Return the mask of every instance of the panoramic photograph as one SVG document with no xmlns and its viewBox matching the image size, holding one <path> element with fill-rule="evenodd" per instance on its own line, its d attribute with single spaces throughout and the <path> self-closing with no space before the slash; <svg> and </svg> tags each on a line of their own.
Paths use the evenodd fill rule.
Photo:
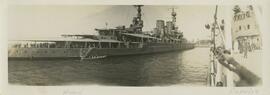
<svg viewBox="0 0 270 95">
<path fill-rule="evenodd" d="M 94 85 L 105 86 L 152 87 L 160 86 L 164 87 L 173 86 L 196 87 L 256 87 L 262 85 L 262 49 L 262 38 L 260 22 L 262 11 L 260 6 L 254 5 L 13 5 L 8 8 L 7 20 L 8 38 L 8 84 L 16 86 L 64 86 L 85 85 L 89 86 Z"/>
</svg>

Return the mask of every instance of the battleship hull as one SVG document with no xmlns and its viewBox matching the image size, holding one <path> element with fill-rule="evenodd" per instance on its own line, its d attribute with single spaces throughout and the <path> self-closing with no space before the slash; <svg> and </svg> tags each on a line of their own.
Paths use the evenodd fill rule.
<svg viewBox="0 0 270 95">
<path fill-rule="evenodd" d="M 156 47 L 135 48 L 9 48 L 8 53 L 8 57 L 9 61 L 11 59 L 64 59 L 62 58 L 69 59 L 78 59 L 87 58 L 91 59 L 102 58 L 112 56 L 116 56 L 145 54 L 157 53 L 173 51 L 177 51 L 195 48 L 193 44 L 188 44 L 190 45 L 176 46 L 164 46 L 160 47 L 154 46 Z"/>
</svg>

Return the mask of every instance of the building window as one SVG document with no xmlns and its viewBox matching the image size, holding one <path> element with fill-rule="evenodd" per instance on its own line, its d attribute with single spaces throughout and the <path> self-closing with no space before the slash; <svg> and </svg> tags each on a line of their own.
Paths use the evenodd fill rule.
<svg viewBox="0 0 270 95">
<path fill-rule="evenodd" d="M 238 20 L 241 20 L 241 15 L 238 15 Z"/>
<path fill-rule="evenodd" d="M 243 13 L 243 19 L 247 18 L 246 17 L 245 13 L 244 15 Z"/>
<path fill-rule="evenodd" d="M 248 29 L 250 29 L 250 25 L 248 23 L 247 28 Z"/>
<path fill-rule="evenodd" d="M 250 12 L 248 10 L 246 13 L 247 18 L 248 17 L 250 17 Z"/>
<path fill-rule="evenodd" d="M 239 30 L 241 30 L 241 26 L 239 26 Z"/>
<path fill-rule="evenodd" d="M 234 21 L 237 21 L 238 20 L 236 14 L 234 17 Z"/>
</svg>

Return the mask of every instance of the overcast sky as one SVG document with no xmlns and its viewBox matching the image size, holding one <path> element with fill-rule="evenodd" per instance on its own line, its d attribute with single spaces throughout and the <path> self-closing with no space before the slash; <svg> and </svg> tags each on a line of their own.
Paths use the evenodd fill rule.
<svg viewBox="0 0 270 95">
<path fill-rule="evenodd" d="M 132 22 L 132 18 L 136 15 L 136 9 L 132 6 L 100 5 L 102 6 L 86 5 L 28 5 L 26 6 L 10 6 L 8 12 L 8 27 L 9 39 L 39 38 L 40 37 L 57 37 L 63 34 L 96 34 L 95 28 L 106 28 L 105 23 L 108 22 L 108 27 L 113 28 L 120 25 L 124 25 L 128 26 Z M 213 17 L 215 6 L 213 5 L 186 5 L 182 6 L 143 6 L 142 11 L 143 14 L 142 18 L 144 21 L 144 26 L 143 30 L 148 31 L 152 30 L 155 26 L 156 20 L 161 19 L 166 21 L 171 20 L 171 8 L 174 7 L 177 14 L 177 25 L 184 35 L 188 40 L 207 39 L 210 35 L 209 31 L 204 28 L 204 25 L 213 21 Z M 221 19 L 225 14 L 224 10 L 226 7 L 224 6 L 220 6 L 218 15 Z"/>
</svg>

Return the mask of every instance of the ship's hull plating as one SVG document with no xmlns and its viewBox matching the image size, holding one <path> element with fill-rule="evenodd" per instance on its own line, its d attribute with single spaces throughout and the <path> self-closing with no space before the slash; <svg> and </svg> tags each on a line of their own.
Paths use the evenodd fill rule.
<svg viewBox="0 0 270 95">
<path fill-rule="evenodd" d="M 194 45 L 186 45 L 178 47 L 168 46 L 156 47 L 136 48 L 9 48 L 8 53 L 8 54 L 9 59 L 56 59 L 63 58 L 72 59 L 91 58 L 101 58 L 111 56 L 131 55 L 140 54 L 146 54 L 164 52 L 175 51 L 179 50 L 190 49 L 194 48 Z"/>
</svg>

